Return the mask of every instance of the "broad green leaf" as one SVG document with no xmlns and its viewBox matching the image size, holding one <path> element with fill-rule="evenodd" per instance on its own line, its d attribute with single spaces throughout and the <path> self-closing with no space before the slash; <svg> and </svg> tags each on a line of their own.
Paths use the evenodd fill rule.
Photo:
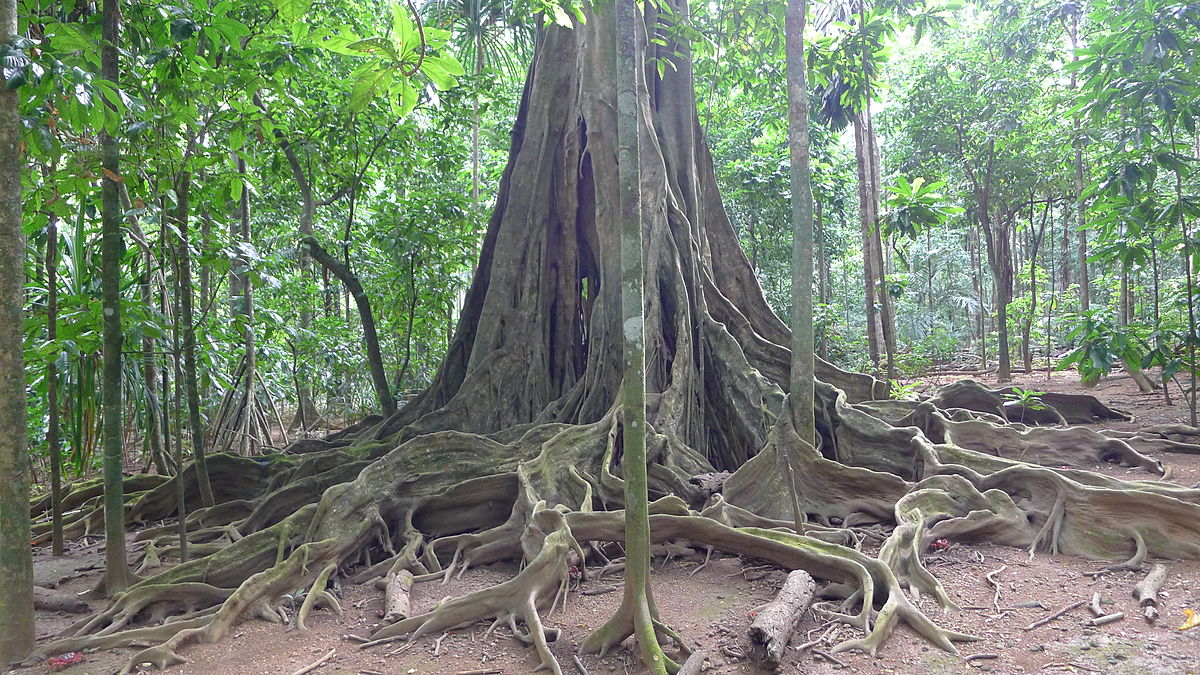
<svg viewBox="0 0 1200 675">
<path fill-rule="evenodd" d="M 421 70 L 439 90 L 443 90 L 451 88 L 457 85 L 456 77 L 464 75 L 464 69 L 458 61 L 450 57 L 434 56 L 427 56 L 422 60 Z"/>
</svg>

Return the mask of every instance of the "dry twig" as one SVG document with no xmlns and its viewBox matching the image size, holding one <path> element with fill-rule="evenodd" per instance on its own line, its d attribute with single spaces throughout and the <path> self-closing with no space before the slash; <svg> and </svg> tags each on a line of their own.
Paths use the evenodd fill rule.
<svg viewBox="0 0 1200 675">
<path fill-rule="evenodd" d="M 1034 629 L 1058 618 L 1070 611 L 1086 604 L 1086 601 L 1081 600 L 1070 604 L 1049 616 L 1035 622 L 1024 628 L 1025 631 L 1029 631 Z"/>
<path fill-rule="evenodd" d="M 331 649 L 326 654 L 316 661 L 294 672 L 292 675 L 304 675 L 315 670 L 328 661 L 335 655 L 337 649 Z"/>
</svg>

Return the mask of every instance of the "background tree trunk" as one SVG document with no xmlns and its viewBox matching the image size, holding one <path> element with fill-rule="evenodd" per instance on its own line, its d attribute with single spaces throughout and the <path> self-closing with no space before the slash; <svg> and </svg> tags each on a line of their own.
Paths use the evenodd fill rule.
<svg viewBox="0 0 1200 675">
<path fill-rule="evenodd" d="M 302 210 L 298 228 L 301 238 L 313 236 L 316 204 L 310 178 L 302 165 L 293 145 L 286 140 L 280 140 L 280 146 L 291 168 L 301 196 Z M 291 426 L 300 427 L 303 434 L 312 426 L 317 423 L 319 415 L 312 398 L 311 389 L 306 374 L 298 374 L 298 407 L 297 416 Z M 311 329 L 312 319 L 312 310 L 307 298 L 301 302 L 299 313 L 299 327 L 303 333 Z M 311 278 L 311 259 L 305 250 L 300 250 L 299 255 L 299 264 L 302 278 L 306 280 Z"/>
<path fill-rule="evenodd" d="M 1073 141 L 1074 151 L 1074 181 L 1078 236 L 1077 250 L 1080 303 L 1080 311 L 1085 312 L 1090 311 L 1090 282 L 1087 259 L 1086 203 L 1083 196 L 1084 184 L 1083 143 L 1079 113 L 1073 116 L 1073 128 L 1075 137 Z M 1079 26 L 1078 15 L 1073 15 L 1068 30 L 1073 62 L 1078 60 L 1078 40 Z M 1074 91 L 1077 87 L 1076 70 L 1071 70 L 1070 89 Z"/>
<path fill-rule="evenodd" d="M 47 451 L 50 459 L 52 536 L 51 540 L 52 556 L 62 556 L 64 549 L 62 513 L 61 462 L 61 452 L 59 432 L 60 420 L 58 398 L 58 356 L 56 352 L 53 359 L 48 363 L 46 376 L 48 425 L 47 430 Z M 58 239 L 57 216 L 51 215 L 48 222 L 46 249 L 47 325 L 47 339 L 53 345 L 57 339 L 57 283 Z"/>
<path fill-rule="evenodd" d="M 326 252 L 314 238 L 306 237 L 301 240 L 302 245 L 307 248 L 308 254 L 343 283 L 354 299 L 358 308 L 363 329 L 369 371 L 379 404 L 384 415 L 389 417 L 396 412 L 395 400 L 388 384 L 378 340 L 376 327 L 369 300 L 356 275 L 349 269 Z"/>
<path fill-rule="evenodd" d="M 189 209 L 191 182 L 190 170 L 181 171 L 176 183 L 177 206 L 175 220 L 178 230 L 177 255 L 179 278 L 179 310 L 182 333 L 183 365 L 188 413 L 188 423 L 191 433 L 193 454 L 202 503 L 207 507 L 215 504 L 207 468 L 205 440 L 205 430 L 201 416 L 196 358 L 196 324 L 193 302 L 194 294 L 189 236 Z"/>
<path fill-rule="evenodd" d="M 876 240 L 873 234 L 874 216 L 871 205 L 871 171 L 868 156 L 871 152 L 864 115 L 858 114 L 853 118 L 856 162 L 858 182 L 859 209 L 864 276 L 866 323 L 869 353 L 873 366 L 878 370 L 881 364 L 881 355 L 884 349 L 882 319 L 876 297 L 879 275 L 877 268 Z"/>
<path fill-rule="evenodd" d="M 240 307 L 245 323 L 243 334 L 246 366 L 245 387 L 245 424 L 242 430 L 241 443 L 241 454 L 245 456 L 256 450 L 250 446 L 254 437 L 251 430 L 252 413 L 257 409 L 256 383 L 257 377 L 254 324 L 253 287 L 252 276 L 249 271 L 250 265 L 249 250 L 253 243 L 250 225 L 249 191 L 243 188 L 239 201 L 238 215 L 239 235 L 238 239 L 242 244 L 243 252 L 239 257 L 239 263 L 243 270 L 243 277 L 239 289 L 242 294 Z M 247 166 L 244 158 L 238 156 L 237 169 L 244 183 L 247 177 Z M 268 427 L 264 431 L 268 444 L 271 440 Z M 280 429 L 281 433 L 286 434 L 286 429 Z"/>
<path fill-rule="evenodd" d="M 829 268 L 825 243 L 824 214 L 821 202 L 817 202 L 815 219 L 816 227 L 815 235 L 816 239 L 817 262 L 819 290 L 818 299 L 821 304 L 826 306 L 822 316 L 821 329 L 817 345 L 817 355 L 823 359 L 828 359 L 829 337 L 829 327 L 828 323 L 830 315 L 827 307 L 830 303 Z"/>
</svg>

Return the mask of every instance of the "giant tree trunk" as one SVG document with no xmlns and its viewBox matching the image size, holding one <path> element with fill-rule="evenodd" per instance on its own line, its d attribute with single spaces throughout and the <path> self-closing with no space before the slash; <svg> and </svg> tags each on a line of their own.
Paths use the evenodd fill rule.
<svg viewBox="0 0 1200 675">
<path fill-rule="evenodd" d="M 626 494 L 642 476 L 621 459 L 623 343 L 643 330 L 645 353 L 645 470 L 650 542 L 683 539 L 810 572 L 815 579 L 846 584 L 853 597 L 841 619 L 866 633 L 834 648 L 876 651 L 899 622 L 948 652 L 963 635 L 938 627 L 909 600 L 910 588 L 952 608 L 949 595 L 919 560 L 933 538 L 989 539 L 997 543 L 1112 559 L 1139 549 L 1163 557 L 1200 557 L 1200 497 L 1190 490 L 1059 468 L 1108 458 L 1160 474 L 1162 466 L 1120 440 L 1083 428 L 1017 430 L 965 409 L 1003 406 L 1003 394 L 964 385 L 928 402 L 862 401 L 887 394 L 881 382 L 816 361 L 816 448 L 800 439 L 787 395 L 790 331 L 770 310 L 725 215 L 696 114 L 689 47 L 673 41 L 653 3 L 645 3 L 636 48 L 648 58 L 638 87 L 644 305 L 642 323 L 623 321 L 614 19 L 603 7 L 572 30 L 551 26 L 541 35 L 513 130 L 511 150 L 477 270 L 446 358 L 429 389 L 388 419 L 370 418 L 339 433 L 298 462 L 223 457 L 221 471 L 239 478 L 213 483 L 241 495 L 193 517 L 205 523 L 197 538 L 228 524 L 228 538 L 202 557 L 154 576 L 45 651 L 121 646 L 149 639 L 166 641 L 133 656 L 130 663 L 173 664 L 179 646 L 220 639 L 245 617 L 280 618 L 274 605 L 282 593 L 312 585 L 294 623 L 301 628 L 314 602 L 338 607 L 325 588 L 332 576 L 352 570 L 356 583 L 395 574 L 461 570 L 507 558 L 525 561 L 514 578 L 380 628 L 374 639 L 432 634 L 486 620 L 524 624 L 543 664 L 557 674 L 563 672 L 545 643 L 539 611 L 563 596 L 572 559 L 589 564 L 580 542 L 624 540 Z M 196 612 L 170 624 L 124 630 L 147 604 L 179 605 L 185 589 Z M 803 464 L 795 474 L 801 510 L 822 523 L 794 532 L 779 458 L 790 455 Z M 873 522 L 895 527 L 876 558 L 844 545 L 855 537 L 843 527 Z M 131 507 L 131 520 L 158 520 L 172 485 Z M 735 471 L 717 497 L 690 483 L 691 476 L 723 468 Z M 609 622 L 624 628 L 598 632 L 586 645 L 611 648 L 633 622 Z M 1067 397 L 1049 407 L 1079 415 L 1094 412 L 1093 400 Z M 661 78 L 649 58 L 671 60 Z M 152 531 L 144 535 L 168 545 L 171 535 Z M 686 4 L 674 2 L 673 14 L 686 16 Z"/>
<path fill-rule="evenodd" d="M 35 634 L 32 589 L 33 580 L 28 501 L 29 497 L 30 463 L 26 440 L 26 397 L 23 355 L 23 318 L 25 240 L 22 224 L 20 126 L 17 91 L 0 86 L 0 573 L 6 584 L 0 595 L 0 668 L 6 668 L 9 662 L 24 659 L 34 645 Z M 7 44 L 17 35 L 17 0 L 0 0 L 0 43 Z"/>
</svg>

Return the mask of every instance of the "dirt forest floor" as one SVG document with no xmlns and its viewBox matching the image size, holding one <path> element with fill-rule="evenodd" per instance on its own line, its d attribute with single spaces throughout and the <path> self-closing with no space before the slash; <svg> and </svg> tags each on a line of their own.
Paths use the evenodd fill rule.
<svg viewBox="0 0 1200 675">
<path fill-rule="evenodd" d="M 961 644 L 959 657 L 941 651 L 901 626 L 876 658 L 860 653 L 838 654 L 833 661 L 797 646 L 822 635 L 830 627 L 807 615 L 779 672 L 888 674 L 893 673 L 1200 673 L 1200 628 L 1178 631 L 1187 607 L 1200 611 L 1200 561 L 1170 561 L 1160 603 L 1163 614 L 1155 626 L 1143 622 L 1130 589 L 1146 572 L 1116 572 L 1093 575 L 1101 566 L 1080 558 L 1039 554 L 1031 560 L 1025 550 L 986 545 L 952 545 L 927 554 L 926 563 L 962 609 L 943 614 L 930 597 L 918 603 L 940 625 L 981 637 L 982 641 Z M 320 675 L 528 673 L 537 665 L 533 652 L 515 640 L 505 627 L 485 640 L 482 625 L 426 637 L 405 648 L 403 641 L 363 651 L 345 635 L 367 636 L 381 617 L 382 593 L 368 585 L 340 587 L 343 616 L 320 610 L 309 619 L 307 632 L 287 632 L 283 627 L 259 621 L 244 622 L 230 637 L 217 643 L 184 648 L 190 663 L 168 670 L 176 675 L 290 674 L 334 652 L 315 672 Z M 785 573 L 752 560 L 717 555 L 696 574 L 702 554 L 654 561 L 653 590 L 663 618 L 691 643 L 710 654 L 710 673 L 760 673 L 743 658 L 751 612 L 775 596 Z M 566 608 L 544 618 L 564 633 L 552 647 L 566 673 L 579 672 L 571 660 L 579 642 L 613 613 L 620 601 L 620 573 L 583 582 Z M 67 556 L 54 560 L 44 548 L 35 552 L 35 583 L 68 593 L 82 592 L 94 585 L 102 565 L 102 541 L 71 543 Z M 1119 429 L 1187 420 L 1183 405 L 1166 406 L 1160 394 L 1142 395 L 1128 378 L 1115 378 L 1090 391 L 1107 404 L 1134 414 L 1134 422 L 1107 425 Z M 442 600 L 503 581 L 515 574 L 515 567 L 503 564 L 474 569 L 444 585 L 437 582 L 419 583 L 413 591 L 413 610 L 424 611 Z M 1031 631 L 1024 628 L 1073 602 L 1088 601 L 1098 591 L 1105 612 L 1124 612 L 1127 618 L 1094 629 L 1081 624 L 1092 616 L 1084 605 Z M 82 662 L 54 672 L 99 675 L 119 670 L 133 650 L 112 650 L 86 654 Z M 643 673 L 627 644 L 605 658 L 582 656 L 582 665 L 593 674 Z M 1042 391 L 1083 392 L 1074 373 L 1017 375 L 1015 386 Z M 1172 467 L 1171 482 L 1190 486 L 1200 482 L 1200 455 L 1169 455 L 1161 458 Z M 39 611 L 39 636 L 45 641 L 79 617 Z M 1113 466 L 1083 467 L 1122 477 L 1147 478 L 1134 470 Z M 31 675 L 52 672 L 46 662 L 14 672 Z M 926 385 L 944 385 L 954 377 L 924 378 Z M 843 639 L 853 636 L 854 628 L 832 628 Z M 990 572 L 999 583 L 999 595 L 986 578 Z M 966 661 L 972 654 L 991 656 Z"/>
</svg>

